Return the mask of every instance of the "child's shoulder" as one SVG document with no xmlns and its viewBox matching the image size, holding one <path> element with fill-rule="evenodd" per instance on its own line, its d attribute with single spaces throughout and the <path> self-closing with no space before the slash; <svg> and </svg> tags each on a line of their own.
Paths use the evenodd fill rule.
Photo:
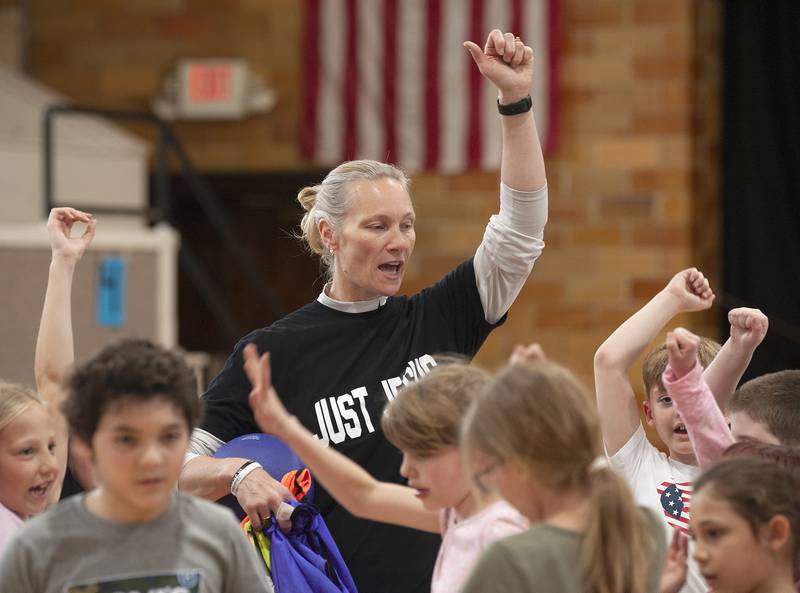
<svg viewBox="0 0 800 593">
<path fill-rule="evenodd" d="M 563 559 L 575 555 L 579 542 L 579 534 L 548 525 L 543 523 L 539 523 L 522 532 L 498 540 L 491 544 L 487 553 L 490 557 L 499 558 L 504 558 L 505 562 L 524 568 L 525 573 L 530 570 L 536 571 L 536 567 L 543 568 L 561 563 Z"/>
<path fill-rule="evenodd" d="M 59 545 L 61 537 L 81 529 L 84 523 L 80 518 L 80 508 L 83 495 L 76 495 L 61 501 L 44 512 L 25 521 L 19 527 L 14 536 L 15 545 L 30 546 L 40 553 Z"/>
<path fill-rule="evenodd" d="M 177 500 L 176 511 L 180 516 L 181 522 L 192 524 L 201 530 L 206 529 L 218 536 L 221 530 L 236 530 L 238 521 L 231 510 L 219 504 L 177 491 L 176 496 Z"/>
<path fill-rule="evenodd" d="M 617 451 L 608 457 L 610 464 L 616 469 L 625 472 L 630 472 L 643 466 L 647 467 L 660 465 L 669 463 L 669 458 L 648 440 L 643 426 L 640 424 L 625 444 Z"/>
</svg>

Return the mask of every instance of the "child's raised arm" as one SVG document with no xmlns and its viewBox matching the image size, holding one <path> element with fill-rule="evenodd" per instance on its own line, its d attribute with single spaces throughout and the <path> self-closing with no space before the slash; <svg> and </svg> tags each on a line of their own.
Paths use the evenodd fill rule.
<svg viewBox="0 0 800 593">
<path fill-rule="evenodd" d="M 94 236 L 96 223 L 92 215 L 70 208 L 54 208 L 49 215 L 47 228 L 52 254 L 47 286 L 35 352 L 34 370 L 38 393 L 49 403 L 50 414 L 55 426 L 56 454 L 59 464 L 59 485 L 63 479 L 67 461 L 68 433 L 66 422 L 60 408 L 65 396 L 62 383 L 74 360 L 74 352 L 71 307 L 72 280 L 75 267 Z M 70 236 L 75 222 L 86 223 L 86 228 L 81 236 Z M 59 487 L 53 490 L 57 497 L 61 492 Z"/>
<path fill-rule="evenodd" d="M 594 360 L 595 386 L 604 442 L 608 455 L 614 455 L 632 436 L 640 423 L 639 415 L 634 391 L 629 381 L 628 372 L 632 365 L 667 322 L 679 313 L 706 309 L 711 306 L 714 296 L 705 277 L 696 268 L 690 268 L 675 275 L 666 286 L 642 308 L 620 326 L 597 350 Z"/>
<path fill-rule="evenodd" d="M 702 369 L 697 356 L 697 352 L 700 339 L 694 334 L 683 328 L 677 328 L 672 332 L 668 333 L 666 341 L 669 363 L 662 377 L 664 385 L 684 423 L 699 466 L 704 467 L 716 460 L 734 441 L 724 416 L 717 404 L 709 387 L 704 380 Z"/>
<path fill-rule="evenodd" d="M 753 352 L 763 340 L 768 330 L 768 317 L 757 309 L 743 307 L 730 310 L 728 317 L 730 328 L 730 336 L 720 351 L 704 372 L 704 378 L 711 390 L 720 408 L 724 410 L 730 398 L 752 358 Z"/>
<path fill-rule="evenodd" d="M 356 463 L 333 449 L 323 445 L 291 415 L 286 411 L 271 383 L 269 352 L 259 356 L 255 344 L 250 344 L 244 349 L 245 371 L 253 387 L 249 397 L 256 422 L 263 431 L 274 435 L 286 442 L 308 467 L 313 475 L 342 506 L 355 516 L 435 533 L 440 533 L 438 513 L 425 509 L 412 488 L 396 484 L 378 481 Z"/>
</svg>

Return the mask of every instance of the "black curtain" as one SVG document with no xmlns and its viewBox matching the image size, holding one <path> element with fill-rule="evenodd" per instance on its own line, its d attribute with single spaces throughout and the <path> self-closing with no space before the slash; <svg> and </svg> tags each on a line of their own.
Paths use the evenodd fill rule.
<svg viewBox="0 0 800 593">
<path fill-rule="evenodd" d="M 745 378 L 787 368 L 800 368 L 800 3 L 796 0 L 732 0 L 724 2 L 724 51 L 722 139 L 722 188 L 723 292 L 720 304 L 725 311 L 737 306 L 758 307 L 770 317 L 770 328 L 767 338 L 757 351 Z M 725 336 L 728 331 L 727 320 L 722 320 Z"/>
</svg>

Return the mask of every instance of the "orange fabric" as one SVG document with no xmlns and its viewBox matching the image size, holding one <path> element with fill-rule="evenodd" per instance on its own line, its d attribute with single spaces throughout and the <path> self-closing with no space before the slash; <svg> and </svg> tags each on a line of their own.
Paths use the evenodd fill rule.
<svg viewBox="0 0 800 593">
<path fill-rule="evenodd" d="M 302 502 L 310 490 L 312 483 L 311 474 L 307 467 L 299 470 L 293 470 L 284 474 L 281 480 L 281 484 L 285 486 L 290 491 L 297 501 Z"/>
</svg>

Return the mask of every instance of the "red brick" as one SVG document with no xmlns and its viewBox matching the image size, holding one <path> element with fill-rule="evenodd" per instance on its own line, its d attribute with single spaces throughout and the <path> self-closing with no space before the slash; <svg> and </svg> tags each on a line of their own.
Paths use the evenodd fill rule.
<svg viewBox="0 0 800 593">
<path fill-rule="evenodd" d="M 672 23 L 683 24 L 689 23 L 691 18 L 691 10 L 692 2 L 689 0 L 637 0 L 634 5 L 633 14 L 635 22 L 640 23 L 646 23 L 663 25 L 667 25 Z"/>
<path fill-rule="evenodd" d="M 584 225 L 573 225 L 570 234 L 570 243 L 577 246 L 616 246 L 622 244 L 622 231 L 620 227 L 609 225 Z"/>
<path fill-rule="evenodd" d="M 204 16 L 196 14 L 183 13 L 173 15 L 163 16 L 158 19 L 158 30 L 159 34 L 170 37 L 203 37 L 208 35 L 211 28 L 208 19 Z"/>
<path fill-rule="evenodd" d="M 685 224 L 669 223 L 653 223 L 655 224 L 637 225 L 633 231 L 633 242 L 634 246 L 662 246 L 668 248 L 675 245 L 685 245 L 689 239 L 690 230 Z"/>
<path fill-rule="evenodd" d="M 662 142 L 659 138 L 642 135 L 635 137 L 621 135 L 616 137 L 602 136 L 593 142 L 590 148 L 591 152 L 592 163 L 598 166 L 633 169 L 658 165 L 663 159 L 663 149 Z"/>
<path fill-rule="evenodd" d="M 595 56 L 588 57 L 584 56 L 567 56 L 562 59 L 562 66 L 561 83 L 564 88 L 608 88 L 609 84 L 624 85 L 633 83 L 631 76 L 632 70 L 630 63 L 626 60 L 622 60 L 617 57 Z"/>
<path fill-rule="evenodd" d="M 648 300 L 655 296 L 658 292 L 666 286 L 672 276 L 661 278 L 633 278 L 631 285 L 631 296 L 636 299 L 641 299 Z"/>
<path fill-rule="evenodd" d="M 584 305 L 562 305 L 549 303 L 540 307 L 537 316 L 537 326 L 543 328 L 548 329 L 561 328 L 569 330 L 584 329 L 590 329 L 594 323 L 594 317 L 592 312 Z"/>
<path fill-rule="evenodd" d="M 600 213 L 603 218 L 612 216 L 639 219 L 647 219 L 651 218 L 655 215 L 654 198 L 652 195 L 644 194 L 632 194 L 634 195 L 611 196 L 602 197 L 601 202 Z"/>
<path fill-rule="evenodd" d="M 570 25 L 575 27 L 590 26 L 593 28 L 599 25 L 617 25 L 622 23 L 625 18 L 625 8 L 624 3 L 615 0 L 611 1 L 607 0 L 592 0 L 590 3 L 583 0 L 566 3 L 565 10 L 565 21 L 570 23 Z"/>
<path fill-rule="evenodd" d="M 634 59 L 634 75 L 640 79 L 671 79 L 675 78 L 684 79 L 689 77 L 691 64 L 688 58 L 678 58 L 670 56 L 648 56 Z"/>
<path fill-rule="evenodd" d="M 688 117 L 682 115 L 667 114 L 663 115 L 634 115 L 631 128 L 632 132 L 638 134 L 689 134 L 692 130 L 692 120 Z"/>
<path fill-rule="evenodd" d="M 446 191 L 458 194 L 464 192 L 484 192 L 498 195 L 500 181 L 499 172 L 493 171 L 471 171 L 458 175 L 444 176 Z"/>
<path fill-rule="evenodd" d="M 677 169 L 671 170 L 660 167 L 655 169 L 635 171 L 632 175 L 632 186 L 635 191 L 662 191 L 667 189 L 676 190 L 687 190 L 693 182 L 689 171 L 685 169 Z"/>
</svg>

